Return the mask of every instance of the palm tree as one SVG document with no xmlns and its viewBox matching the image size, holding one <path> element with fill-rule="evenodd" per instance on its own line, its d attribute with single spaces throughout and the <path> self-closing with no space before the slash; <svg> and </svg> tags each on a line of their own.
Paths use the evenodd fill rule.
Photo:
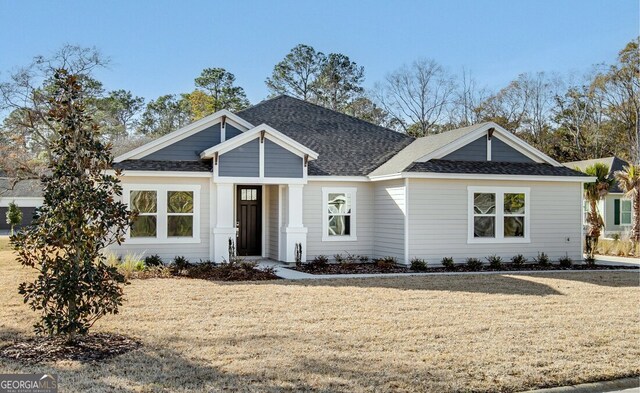
<svg viewBox="0 0 640 393">
<path fill-rule="evenodd" d="M 614 180 L 608 177 L 609 172 L 609 168 L 606 164 L 600 163 L 596 163 L 584 169 L 584 173 L 596 178 L 595 182 L 584 184 L 585 198 L 589 203 L 590 210 L 587 215 L 587 220 L 588 228 L 586 236 L 586 251 L 590 259 L 592 259 L 597 247 L 599 237 L 604 226 L 604 222 L 601 215 L 598 211 L 597 205 L 599 201 L 607 195 Z"/>
<path fill-rule="evenodd" d="M 624 192 L 624 197 L 631 199 L 633 208 L 633 221 L 631 235 L 634 251 L 637 255 L 637 251 L 635 249 L 640 241 L 640 165 L 630 165 L 625 167 L 620 171 L 616 171 L 614 175 L 617 181 L 619 186 Z"/>
</svg>

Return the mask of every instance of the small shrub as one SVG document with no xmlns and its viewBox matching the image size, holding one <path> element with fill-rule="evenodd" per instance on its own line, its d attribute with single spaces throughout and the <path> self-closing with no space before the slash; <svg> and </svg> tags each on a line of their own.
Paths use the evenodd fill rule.
<svg viewBox="0 0 640 393">
<path fill-rule="evenodd" d="M 442 257 L 441 263 L 445 269 L 449 270 L 453 270 L 454 268 L 454 259 L 451 257 L 444 257 L 443 259 Z"/>
<path fill-rule="evenodd" d="M 389 270 L 393 268 L 397 265 L 397 259 L 393 257 L 389 256 L 387 256 L 376 260 L 376 266 L 381 269 L 384 270 Z"/>
<path fill-rule="evenodd" d="M 174 271 L 181 271 L 190 268 L 192 265 L 185 257 L 181 256 L 175 256 L 171 263 L 171 267 L 172 267 Z M 200 265 L 204 264 L 201 261 Z"/>
<path fill-rule="evenodd" d="M 410 269 L 414 271 L 426 271 L 428 270 L 427 263 L 424 259 L 414 258 L 411 261 Z"/>
<path fill-rule="evenodd" d="M 340 255 L 338 252 L 338 254 L 334 254 L 334 260 L 339 263 L 342 263 L 344 260 L 344 258 L 341 253 Z"/>
<path fill-rule="evenodd" d="M 369 262 L 369 257 L 367 256 L 358 256 L 358 260 L 362 263 L 366 263 Z"/>
<path fill-rule="evenodd" d="M 470 269 L 476 271 L 481 270 L 482 266 L 482 262 L 479 259 L 475 258 L 467 258 L 466 261 L 466 266 Z"/>
<path fill-rule="evenodd" d="M 591 267 L 595 266 L 595 258 L 592 256 L 587 256 L 584 260 L 586 264 L 586 265 Z"/>
<path fill-rule="evenodd" d="M 611 237 L 614 241 L 619 241 L 621 238 L 621 234 L 617 232 L 615 233 L 613 233 Z"/>
<path fill-rule="evenodd" d="M 560 258 L 559 261 L 559 265 L 564 268 L 569 268 L 572 266 L 573 262 L 571 258 L 567 255 L 565 256 Z"/>
<path fill-rule="evenodd" d="M 489 263 L 490 268 L 498 270 L 502 268 L 502 259 L 501 257 L 494 254 L 486 258 Z"/>
<path fill-rule="evenodd" d="M 511 260 L 512 264 L 517 267 L 520 267 L 524 265 L 527 261 L 526 256 L 525 258 L 522 254 L 518 254 L 511 258 Z"/>
<path fill-rule="evenodd" d="M 154 255 L 149 255 L 144 258 L 144 264 L 149 267 L 155 267 L 164 265 L 162 260 L 158 254 L 152 254 Z"/>
<path fill-rule="evenodd" d="M 317 255 L 310 263 L 309 261 L 309 265 L 313 270 L 318 270 L 322 269 L 326 267 L 328 263 L 328 259 L 326 256 L 322 255 Z"/>
<path fill-rule="evenodd" d="M 539 253 L 538 252 L 538 256 L 535 259 L 536 263 L 541 266 L 550 266 L 550 262 L 549 258 L 547 254 L 543 252 Z"/>
</svg>

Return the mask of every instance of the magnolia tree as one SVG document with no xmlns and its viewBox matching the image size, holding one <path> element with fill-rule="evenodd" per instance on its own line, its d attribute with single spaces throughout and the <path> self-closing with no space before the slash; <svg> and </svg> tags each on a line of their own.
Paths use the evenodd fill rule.
<svg viewBox="0 0 640 393">
<path fill-rule="evenodd" d="M 52 142 L 49 174 L 43 176 L 44 203 L 36 212 L 33 223 L 10 238 L 22 264 L 39 271 L 35 281 L 20 284 L 19 291 L 31 308 L 43 314 L 35 326 L 36 333 L 65 337 L 71 343 L 77 335 L 85 334 L 98 319 L 109 313 L 116 314 L 122 302 L 124 277 L 113 267 L 107 265 L 103 250 L 110 244 L 121 243 L 132 216 L 125 205 L 114 198 L 122 193 L 118 177 L 105 173 L 112 165 L 111 149 L 98 138 L 98 127 L 85 111 L 82 79 L 61 69 L 55 73 L 52 84 L 54 91 L 50 99 L 51 106 L 47 117 L 60 136 Z"/>
</svg>

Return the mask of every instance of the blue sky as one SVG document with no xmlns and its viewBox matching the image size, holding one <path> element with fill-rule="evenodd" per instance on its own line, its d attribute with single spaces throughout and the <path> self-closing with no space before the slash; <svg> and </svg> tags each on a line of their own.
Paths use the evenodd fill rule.
<svg viewBox="0 0 640 393">
<path fill-rule="evenodd" d="M 290 0 L 265 2 L 232 0 L 224 1 L 157 0 L 151 1 L 26 1 L 0 0 L 0 80 L 14 67 L 27 64 L 34 55 L 50 53 L 65 43 L 96 46 L 113 60 L 110 69 L 98 72 L 107 89 L 125 88 L 148 99 L 167 93 L 187 92 L 193 89 L 193 79 L 205 67 L 223 67 L 235 74 L 239 85 L 244 87 L 250 100 L 255 103 L 267 96 L 264 81 L 276 63 L 297 43 L 306 43 L 326 53 L 341 52 L 365 67 L 367 88 L 382 79 L 387 72 L 420 57 L 433 58 L 455 73 L 469 68 L 479 83 L 493 89 L 499 88 L 521 73 L 530 71 L 583 72 L 596 63 L 613 62 L 618 51 L 639 33 L 639 2 L 635 0 L 563 0 L 405 1 L 399 0 L 377 1 Z"/>
</svg>

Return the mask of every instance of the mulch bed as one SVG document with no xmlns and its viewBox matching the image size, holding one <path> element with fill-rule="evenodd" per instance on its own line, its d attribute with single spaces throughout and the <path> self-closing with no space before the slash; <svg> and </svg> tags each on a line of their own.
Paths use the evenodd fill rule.
<svg viewBox="0 0 640 393">
<path fill-rule="evenodd" d="M 398 273 L 439 273 L 462 272 L 495 271 L 535 271 L 602 270 L 637 269 L 640 267 L 634 266 L 620 266 L 598 265 L 591 266 L 584 264 L 576 264 L 569 267 L 562 267 L 556 264 L 553 264 L 549 266 L 536 264 L 525 264 L 521 266 L 514 266 L 513 264 L 505 263 L 498 270 L 486 265 L 479 269 L 472 269 L 463 264 L 457 264 L 451 269 L 447 269 L 443 267 L 429 267 L 425 270 L 416 271 L 404 266 L 383 267 L 379 266 L 374 263 L 353 263 L 345 264 L 331 263 L 319 268 L 308 264 L 297 266 L 287 267 L 290 269 L 312 274 L 324 275 L 329 274 L 375 274 Z"/>
<path fill-rule="evenodd" d="M 44 336 L 31 338 L 5 346 L 0 349 L 0 358 L 15 360 L 27 363 L 37 363 L 49 361 L 70 360 L 89 362 L 107 359 L 136 349 L 142 346 L 140 342 L 132 338 L 117 334 L 97 333 L 77 337 L 73 344 L 69 344 L 62 338 Z"/>
</svg>

